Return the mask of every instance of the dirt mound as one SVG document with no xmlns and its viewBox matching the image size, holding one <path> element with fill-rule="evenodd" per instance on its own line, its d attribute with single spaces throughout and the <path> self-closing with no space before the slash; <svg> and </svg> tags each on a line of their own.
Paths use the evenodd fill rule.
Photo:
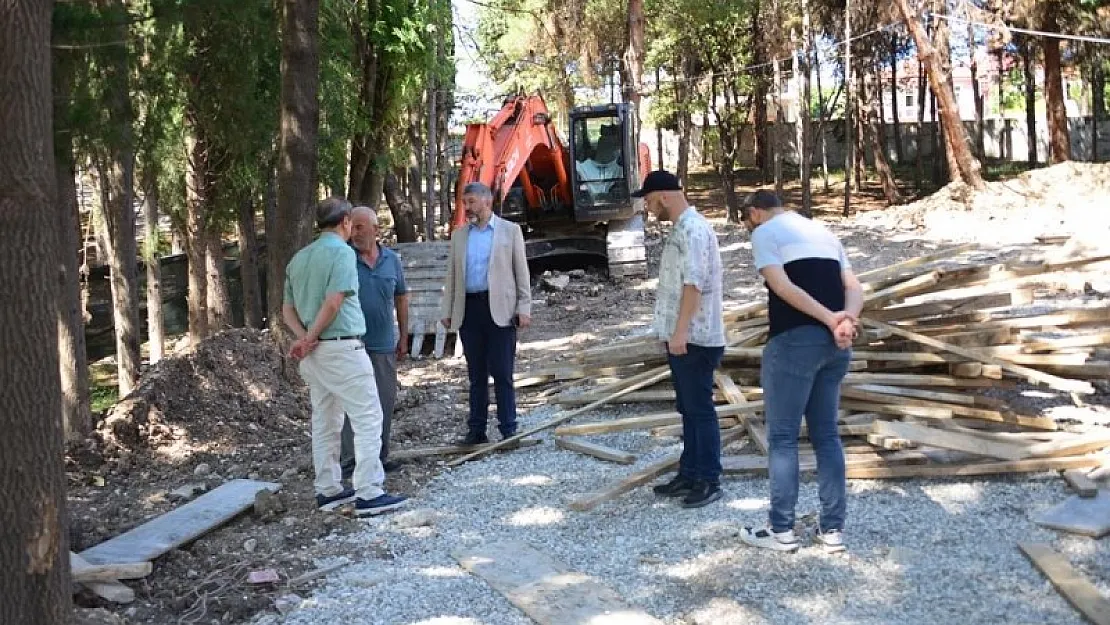
<svg viewBox="0 0 1110 625">
<path fill-rule="evenodd" d="M 284 436 L 302 436 L 309 411 L 307 394 L 299 384 L 288 379 L 282 372 L 282 357 L 268 333 L 252 329 L 236 329 L 219 334 L 162 361 L 144 375 L 139 387 L 110 410 L 98 425 L 95 439 L 104 460 L 127 458 L 169 448 L 183 456 L 196 452 L 218 453 Z"/>
<path fill-rule="evenodd" d="M 910 204 L 860 216 L 859 224 L 922 232 L 930 236 L 956 241 L 982 240 L 999 243 L 1028 242 L 1041 235 L 1074 235 L 1102 239 L 1110 229 L 1110 213 L 1103 205 L 1110 190 L 1110 164 L 1068 162 L 1027 172 L 1010 179 L 989 183 L 986 189 L 977 192 L 962 183 L 951 183 L 933 195 Z"/>
</svg>

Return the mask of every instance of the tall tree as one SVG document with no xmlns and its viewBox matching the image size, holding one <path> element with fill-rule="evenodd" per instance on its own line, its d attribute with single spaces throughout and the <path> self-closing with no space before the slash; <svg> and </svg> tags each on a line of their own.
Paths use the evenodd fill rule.
<svg viewBox="0 0 1110 625">
<path fill-rule="evenodd" d="M 10 0 L 0 3 L 0 151 L 0 292 L 5 293 L 0 309 L 0 337 L 6 353 L 0 361 L 0 388 L 4 388 L 0 419 L 0 490 L 7 500 L 0 510 L 0 618 L 3 624 L 67 625 L 71 610 L 65 490 L 59 370 L 58 339 L 58 211 L 43 208 L 56 206 L 51 93 L 51 3 L 44 0 Z"/>
<path fill-rule="evenodd" d="M 801 130 L 798 134 L 798 147 L 802 197 L 802 210 L 804 214 L 810 214 L 812 206 L 811 178 L 812 174 L 812 124 L 810 107 L 811 97 L 811 78 L 812 72 L 811 61 L 813 57 L 811 21 L 811 13 L 809 0 L 801 0 L 803 19 L 802 26 L 801 53 L 795 63 L 795 71 L 801 78 L 801 105 L 797 107 L 801 117 L 797 120 Z"/>
<path fill-rule="evenodd" d="M 984 105 L 984 98 L 980 88 L 978 68 L 979 46 L 977 40 L 975 26 L 969 21 L 967 25 L 967 42 L 970 61 L 969 65 L 974 102 L 975 120 L 975 155 L 980 159 L 984 158 L 985 150 Z"/>
<path fill-rule="evenodd" d="M 846 216 L 850 216 L 851 176 L 852 167 L 855 162 L 855 143 L 852 132 L 853 118 L 852 114 L 856 100 L 854 78 L 852 63 L 852 35 L 851 0 L 846 0 L 844 12 L 845 19 L 844 40 L 844 66 L 846 102 L 844 117 L 845 136 L 844 199 L 842 214 Z"/>
<path fill-rule="evenodd" d="M 938 69 L 948 91 L 953 93 L 953 114 L 962 127 L 962 119 L 959 114 L 959 105 L 954 96 L 954 84 L 952 75 L 951 52 L 951 28 L 947 19 L 935 19 L 932 37 L 932 45 L 934 59 L 933 63 Z M 951 143 L 953 139 L 945 132 L 943 138 L 946 169 L 949 181 L 958 181 L 962 179 L 962 175 L 959 165 L 955 160 L 956 156 Z M 944 15 L 947 11 L 947 0 L 932 0 L 931 9 L 934 15 Z M 947 103 L 937 95 L 938 103 L 941 109 L 941 117 L 945 116 L 944 108 Z"/>
<path fill-rule="evenodd" d="M 1045 96 L 1050 144 L 1049 155 L 1052 163 L 1058 163 L 1070 160 L 1070 139 L 1061 66 L 1061 40 L 1055 37 L 1041 37 L 1041 43 L 1043 51 Z M 1054 33 L 1059 31 L 1063 0 L 1051 0 L 1038 3 L 1041 30 Z"/>
<path fill-rule="evenodd" d="M 952 89 L 936 51 L 928 39 L 915 13 L 911 12 L 907 0 L 895 0 L 897 7 L 917 46 L 919 56 L 926 67 L 928 77 L 933 93 L 938 99 L 942 125 L 947 139 L 948 149 L 958 168 L 959 173 L 963 181 L 975 189 L 981 189 L 985 187 L 980 171 L 980 164 L 970 152 L 966 131 L 961 122 Z"/>
<path fill-rule="evenodd" d="M 58 304 L 58 341 L 62 398 L 62 417 L 66 438 L 70 440 L 81 439 L 91 428 L 90 395 L 79 268 L 80 224 L 76 182 L 76 168 L 70 106 L 76 61 L 68 50 L 54 49 L 53 54 L 53 85 L 54 155 L 56 167 L 57 191 L 58 266 L 61 289 Z"/>
<path fill-rule="evenodd" d="M 240 267 L 240 280 L 242 287 L 244 322 L 247 327 L 262 328 L 263 312 L 258 255 L 258 244 L 256 226 L 256 214 L 254 198 L 247 197 L 240 201 L 237 227 Z"/>
<path fill-rule="evenodd" d="M 1029 166 L 1035 166 L 1038 161 L 1038 144 L 1036 105 L 1036 78 L 1035 74 L 1036 50 L 1035 43 L 1032 38 L 1024 35 L 1019 39 L 1021 49 L 1023 68 L 1023 77 L 1025 92 L 1028 162 Z"/>
<path fill-rule="evenodd" d="M 624 57 L 627 70 L 627 79 L 625 89 L 625 101 L 630 102 L 632 110 L 632 136 L 637 139 L 634 143 L 638 144 L 641 124 L 640 105 L 643 89 L 644 58 L 645 54 L 645 33 L 644 0 L 628 0 L 628 46 Z"/>
<path fill-rule="evenodd" d="M 129 48 L 119 45 L 106 45 L 96 50 L 103 100 L 102 139 L 94 149 L 93 160 L 100 179 L 101 214 L 106 227 L 107 253 L 113 304 L 113 322 L 116 340 L 117 373 L 120 398 L 129 394 L 137 385 L 140 372 L 140 335 L 137 266 L 138 256 L 135 231 L 134 186 L 135 159 L 134 114 L 130 91 Z M 126 5 L 114 1 L 101 4 L 102 17 L 108 30 L 119 40 L 126 40 L 129 34 Z"/>
<path fill-rule="evenodd" d="M 281 93 L 277 208 L 274 221 L 274 232 L 267 232 L 269 265 L 268 272 L 268 310 L 271 329 L 280 337 L 287 340 L 288 334 L 281 321 L 286 266 L 295 252 L 310 241 L 312 224 L 308 218 L 316 196 L 317 168 L 316 154 L 319 125 L 319 106 L 318 102 L 319 68 L 318 40 L 319 28 L 319 0 L 282 0 Z"/>
<path fill-rule="evenodd" d="M 147 320 L 149 351 L 149 360 L 152 365 L 158 362 L 164 357 L 165 345 L 165 326 L 163 316 L 161 278 L 161 263 L 159 249 L 160 238 L 159 221 L 159 190 L 155 169 L 148 163 L 143 172 L 143 199 L 145 227 L 143 257 L 146 270 L 146 286 Z"/>
</svg>

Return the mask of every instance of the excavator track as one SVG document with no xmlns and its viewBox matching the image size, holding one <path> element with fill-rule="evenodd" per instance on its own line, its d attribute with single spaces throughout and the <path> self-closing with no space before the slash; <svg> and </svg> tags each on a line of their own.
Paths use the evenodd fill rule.
<svg viewBox="0 0 1110 625">
<path fill-rule="evenodd" d="M 643 213 L 637 213 L 629 219 L 609 220 L 606 236 L 606 246 L 609 274 L 611 278 L 619 279 L 635 277 L 647 277 L 646 249 L 644 242 L 644 222 Z"/>
</svg>

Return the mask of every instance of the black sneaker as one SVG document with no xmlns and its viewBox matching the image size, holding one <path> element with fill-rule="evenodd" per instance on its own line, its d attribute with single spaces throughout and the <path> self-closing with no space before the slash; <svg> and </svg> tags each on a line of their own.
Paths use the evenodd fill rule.
<svg viewBox="0 0 1110 625">
<path fill-rule="evenodd" d="M 665 484 L 654 486 L 653 491 L 656 495 L 666 497 L 682 497 L 688 494 L 694 486 L 694 481 L 682 475 L 678 475 L 673 479 Z"/>
<path fill-rule="evenodd" d="M 319 510 L 324 511 L 332 511 L 340 506 L 351 502 L 356 499 L 356 494 L 354 490 L 348 488 L 333 496 L 327 496 L 319 494 L 316 495 L 316 503 Z"/>
<path fill-rule="evenodd" d="M 389 473 L 395 472 L 401 468 L 402 464 L 401 462 L 393 460 L 387 460 L 382 463 L 384 472 Z"/>
<path fill-rule="evenodd" d="M 712 484 L 707 482 L 699 481 L 689 490 L 682 502 L 683 508 L 695 508 L 702 507 L 718 500 L 723 496 L 722 492 L 717 484 Z"/>
<path fill-rule="evenodd" d="M 459 443 L 461 445 L 480 445 L 487 444 L 489 441 L 487 435 L 483 432 L 470 431 L 466 435 Z"/>
<path fill-rule="evenodd" d="M 514 428 L 514 429 L 508 432 L 501 432 L 501 434 L 502 440 L 510 438 L 516 435 L 518 430 Z"/>
<path fill-rule="evenodd" d="M 355 512 L 356 516 L 361 517 L 375 516 L 390 511 L 395 510 L 405 505 L 407 498 L 400 496 L 394 496 L 387 494 L 383 494 L 371 500 L 357 499 L 355 505 Z"/>
</svg>

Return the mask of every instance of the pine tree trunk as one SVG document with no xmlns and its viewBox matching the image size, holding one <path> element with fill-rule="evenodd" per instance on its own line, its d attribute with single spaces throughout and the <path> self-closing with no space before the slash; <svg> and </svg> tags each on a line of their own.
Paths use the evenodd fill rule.
<svg viewBox="0 0 1110 625">
<path fill-rule="evenodd" d="M 105 220 L 111 249 L 108 258 L 111 279 L 119 397 L 126 397 L 138 383 L 141 364 L 137 264 L 138 257 L 135 233 L 133 115 L 129 87 L 128 53 L 126 48 L 117 48 L 106 54 L 104 61 L 111 68 L 106 74 L 104 104 L 111 127 L 108 131 L 109 138 L 96 159 L 100 175 Z M 125 36 L 128 30 L 123 26 L 119 34 Z"/>
<path fill-rule="evenodd" d="M 768 158 L 769 152 L 767 97 L 770 86 L 765 65 L 767 56 L 761 19 L 761 0 L 755 0 L 751 21 L 753 64 L 759 67 L 752 73 L 753 89 L 752 97 L 754 109 L 755 153 L 754 152 L 755 167 L 759 172 L 761 184 L 766 182 L 770 162 Z"/>
<path fill-rule="evenodd" d="M 986 186 L 980 174 L 980 165 L 969 149 L 966 132 L 960 119 L 950 84 L 950 77 L 946 77 L 937 55 L 916 18 L 910 11 L 906 0 L 895 0 L 903 19 L 912 33 L 926 67 L 931 86 L 940 103 L 940 111 L 951 160 L 957 165 L 959 174 L 965 183 L 976 189 L 982 189 Z"/>
<path fill-rule="evenodd" d="M 63 450 L 58 343 L 58 220 L 53 144 L 50 43 L 52 3 L 16 0 L 0 4 L 0 85 L 5 85 L 0 113 L 0 213 L 4 220 L 0 233 L 0 339 L 5 355 L 0 361 L 0 385 L 5 397 L 0 415 L 0 490 L 6 500 L 0 511 L 0 624 L 69 625 L 72 606 L 68 546 Z"/>
<path fill-rule="evenodd" d="M 902 198 L 897 186 L 895 177 L 886 154 L 886 150 L 881 144 L 881 137 L 878 131 L 879 126 L 876 113 L 875 100 L 881 100 L 881 84 L 872 88 L 868 87 L 867 81 L 861 81 L 861 116 L 862 126 L 867 140 L 870 144 L 874 159 L 874 166 L 880 180 L 884 195 L 889 205 L 901 203 Z"/>
<path fill-rule="evenodd" d="M 394 221 L 395 229 L 395 234 L 399 243 L 408 243 L 417 241 L 413 205 L 409 203 L 401 190 L 398 176 L 392 172 L 388 172 L 384 178 L 384 195 Z"/>
<path fill-rule="evenodd" d="M 899 100 L 898 62 L 897 55 L 899 35 L 896 33 L 891 35 L 890 59 L 891 77 L 891 110 L 895 148 L 896 162 L 900 165 L 905 162 L 905 158 L 902 140 L 902 130 L 900 124 L 899 109 L 900 105 Z M 918 147 L 920 151 L 920 142 Z"/>
<path fill-rule="evenodd" d="M 774 181 L 776 194 L 782 197 L 783 185 L 783 164 L 784 150 L 783 131 L 785 127 L 785 117 L 782 102 L 782 79 L 779 59 L 772 60 L 774 86 L 775 120 L 772 130 L 772 139 L 771 143 L 774 156 Z"/>
<path fill-rule="evenodd" d="M 662 123 L 656 121 L 657 164 L 656 169 L 665 169 L 664 160 L 663 131 Z M 657 93 L 661 92 L 661 68 L 658 64 L 655 69 L 655 90 Z M 675 84 L 676 96 L 676 102 L 679 101 L 677 81 Z"/>
<path fill-rule="evenodd" d="M 162 302 L 161 271 L 159 248 L 160 235 L 158 226 L 159 214 L 159 195 L 155 165 L 148 162 L 143 167 L 144 211 L 145 230 L 143 255 L 146 273 L 147 330 L 149 347 L 149 360 L 152 365 L 163 359 L 165 352 L 165 331 Z"/>
<path fill-rule="evenodd" d="M 640 106 L 643 90 L 643 76 L 645 48 L 645 31 L 644 0 L 628 0 L 628 45 L 625 56 L 627 71 L 629 80 L 626 86 L 626 99 L 631 105 L 631 115 L 633 144 L 638 146 L 640 142 L 641 121 Z"/>
<path fill-rule="evenodd" d="M 205 241 L 206 247 L 205 264 L 207 288 L 208 322 L 210 335 L 233 326 L 233 315 L 229 290 L 224 269 L 224 257 L 222 237 L 219 230 L 208 232 Z"/>
<path fill-rule="evenodd" d="M 810 107 L 811 97 L 811 67 L 810 63 L 812 58 L 810 10 L 808 0 L 802 0 L 803 24 L 802 29 L 801 52 L 795 65 L 795 71 L 801 73 L 801 104 L 798 108 L 800 114 L 797 122 L 800 127 L 797 135 L 802 198 L 802 213 L 808 216 L 812 210 L 812 190 L 811 186 L 812 164 L 812 127 Z"/>
<path fill-rule="evenodd" d="M 244 325 L 250 328 L 261 328 L 263 321 L 263 310 L 261 292 L 256 225 L 256 212 L 253 198 L 243 198 L 239 206 L 237 230 L 239 247 L 240 277 L 243 301 Z"/>
<path fill-rule="evenodd" d="M 821 149 L 823 185 L 825 194 L 830 191 L 829 169 L 827 145 L 827 133 L 825 128 L 826 120 L 830 116 L 830 112 L 826 112 L 826 107 L 821 80 L 821 54 L 816 52 L 813 56 L 815 63 L 814 63 L 818 96 L 819 111 L 821 116 L 819 121 L 818 130 Z M 811 37 L 810 43 L 811 49 L 813 42 Z"/>
<path fill-rule="evenodd" d="M 932 45 L 935 53 L 935 60 L 948 92 L 952 94 L 951 105 L 953 117 L 960 124 L 960 130 L 964 131 L 962 119 L 959 113 L 959 106 L 954 96 L 954 86 L 951 69 L 951 29 L 948 20 L 938 19 L 935 26 Z M 960 181 L 963 179 L 952 143 L 953 139 L 946 130 L 942 135 L 947 175 L 950 182 Z M 947 9 L 947 0 L 932 0 L 933 12 L 937 14 L 943 14 Z M 937 94 L 937 101 L 940 107 L 940 114 L 943 121 L 949 115 L 946 111 L 947 102 L 941 95 Z"/>
<path fill-rule="evenodd" d="M 205 198 L 209 190 L 208 175 L 208 151 L 206 143 L 201 136 L 189 136 L 187 140 L 188 147 L 186 198 L 185 243 L 188 272 L 188 334 L 190 342 L 196 344 L 209 336 L 208 292 L 206 266 L 207 246 L 205 234 L 207 228 Z"/>
<path fill-rule="evenodd" d="M 701 166 L 708 166 L 710 163 L 710 158 L 711 146 L 709 138 L 710 132 L 710 110 L 708 104 L 704 111 L 702 120 L 701 153 Z"/>
<path fill-rule="evenodd" d="M 90 404 L 90 395 L 84 327 L 84 312 L 79 264 L 82 241 L 76 181 L 76 170 L 71 130 L 68 123 L 68 95 L 71 91 L 74 67 L 68 54 L 55 49 L 53 55 L 54 103 L 54 150 L 57 186 L 57 226 L 59 234 L 58 259 L 60 294 L 58 305 L 58 348 L 59 352 L 63 427 L 67 440 L 79 440 L 88 434 L 92 426 Z"/>
<path fill-rule="evenodd" d="M 1105 98 L 1104 93 L 1105 77 L 1101 61 L 1097 61 L 1095 66 L 1092 70 L 1091 83 L 1091 110 L 1092 121 L 1091 140 L 1091 162 L 1100 162 L 1100 153 L 1098 148 L 1099 136 L 1099 121 L 1105 116 Z"/>
<path fill-rule="evenodd" d="M 927 95 L 924 63 L 919 58 L 918 65 L 918 81 L 916 97 L 917 110 L 915 170 L 915 187 L 920 190 L 924 182 L 924 150 L 926 134 L 925 130 L 926 100 Z M 930 141 L 932 141 L 932 131 L 930 131 Z M 936 155 L 934 147 L 933 153 L 934 159 Z M 931 147 L 935 146 L 934 142 Z"/>
<path fill-rule="evenodd" d="M 852 44 L 851 12 L 852 0 L 846 0 L 844 14 L 845 18 L 844 57 L 845 90 L 846 98 L 844 110 L 845 144 L 844 187 L 844 198 L 842 214 L 846 217 L 850 215 L 851 187 L 851 177 L 852 167 L 855 161 L 855 143 L 852 130 L 853 122 L 853 111 L 855 99 L 855 92 L 851 54 Z"/>
<path fill-rule="evenodd" d="M 437 170 L 437 130 L 438 82 L 436 76 L 435 58 L 429 56 L 430 67 L 428 74 L 426 123 L 427 127 L 425 180 L 424 213 L 424 225 L 423 234 L 425 242 L 434 240 L 435 208 L 436 193 L 435 188 L 435 174 Z M 433 36 L 438 41 L 443 39 L 433 32 Z"/>
<path fill-rule="evenodd" d="M 282 16 L 280 131 L 277 176 L 277 209 L 272 232 L 267 232 L 268 267 L 267 278 L 267 292 L 269 325 L 280 345 L 288 344 L 290 335 L 281 319 L 286 267 L 293 254 L 311 240 L 312 226 L 311 216 L 316 197 L 317 161 L 317 145 L 319 126 L 319 58 L 318 45 L 319 23 L 319 0 L 281 0 Z"/>
<path fill-rule="evenodd" d="M 1044 37 L 1042 41 L 1044 60 L 1045 96 L 1050 143 L 1050 159 L 1053 164 L 1070 160 L 1070 140 L 1063 83 L 1061 71 L 1060 39 Z M 1056 3 L 1041 5 L 1044 17 L 1041 30 L 1052 32 L 1058 31 L 1058 23 L 1056 19 Z"/>
<path fill-rule="evenodd" d="M 967 26 L 968 43 L 970 54 L 970 69 L 975 111 L 975 156 L 980 159 L 985 158 L 984 113 L 984 103 L 980 88 L 978 77 L 978 67 L 975 40 L 974 25 L 969 22 Z"/>
<path fill-rule="evenodd" d="M 1024 41 L 1023 50 L 1023 76 L 1025 84 L 1026 113 L 1028 154 L 1027 159 L 1030 167 L 1036 166 L 1038 162 L 1037 149 L 1038 140 L 1036 122 L 1036 88 L 1034 68 L 1036 48 L 1033 39 L 1023 36 Z"/>
</svg>

